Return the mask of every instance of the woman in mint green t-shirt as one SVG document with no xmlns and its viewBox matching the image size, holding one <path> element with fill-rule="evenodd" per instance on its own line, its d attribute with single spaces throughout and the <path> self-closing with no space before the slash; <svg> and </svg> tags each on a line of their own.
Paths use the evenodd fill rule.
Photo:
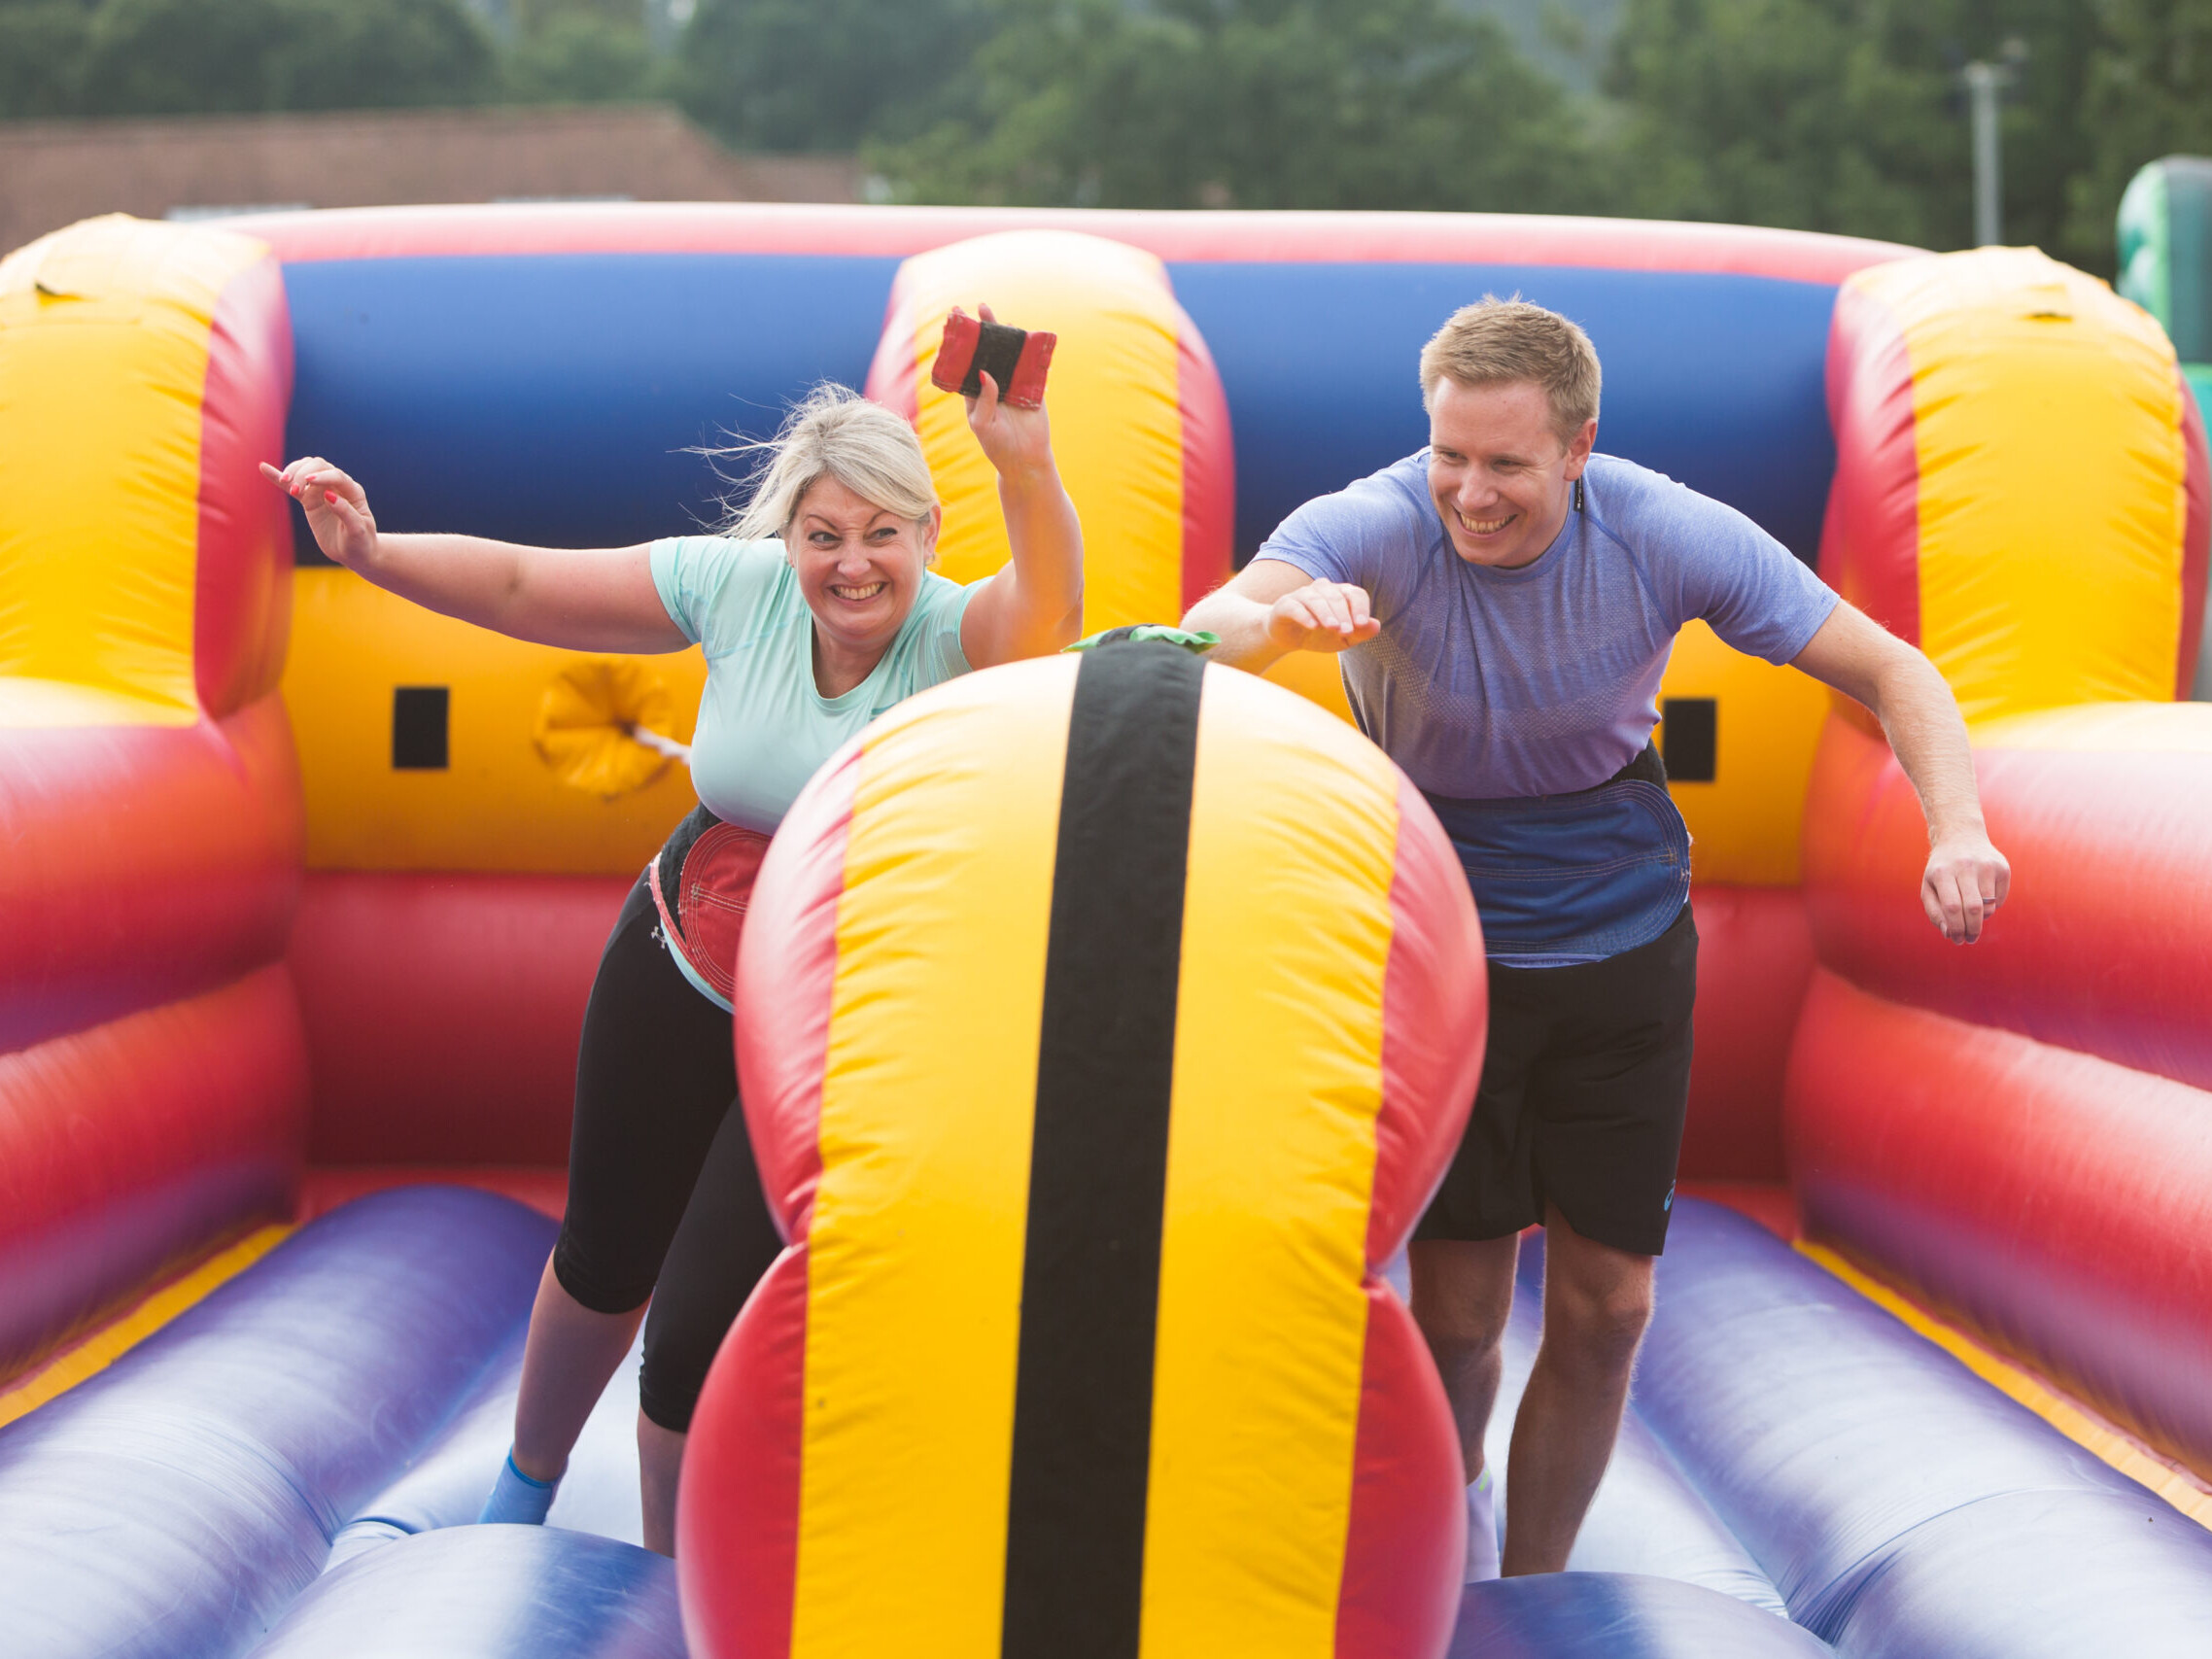
<svg viewBox="0 0 2212 1659">
<path fill-rule="evenodd" d="M 449 535 L 379 535 L 361 484 L 319 457 L 262 470 L 303 504 L 320 547 L 335 562 L 420 605 L 524 639 L 580 650 L 655 653 L 703 644 L 709 670 L 690 761 L 701 803 L 635 887 L 612 932 L 596 978 L 580 1045 L 567 1216 L 532 1312 L 512 1448 L 481 1518 L 542 1522 L 582 1424 L 630 1346 L 650 1296 L 638 1423 L 645 1543 L 673 1554 L 675 1481 L 692 1408 L 721 1336 L 780 1246 L 761 1194 L 736 1089 L 727 997 L 739 925 L 761 850 L 804 782 L 845 742 L 904 697 L 973 669 L 1054 651 L 1076 638 L 1082 605 L 1082 532 L 1054 462 L 1045 411 L 1006 407 L 986 375 L 983 397 L 969 400 L 969 426 L 997 472 L 1012 560 L 990 578 L 962 587 L 928 570 L 943 515 L 919 442 L 906 421 L 842 388 L 822 387 L 791 413 L 734 533 L 599 551 L 559 551 Z"/>
</svg>

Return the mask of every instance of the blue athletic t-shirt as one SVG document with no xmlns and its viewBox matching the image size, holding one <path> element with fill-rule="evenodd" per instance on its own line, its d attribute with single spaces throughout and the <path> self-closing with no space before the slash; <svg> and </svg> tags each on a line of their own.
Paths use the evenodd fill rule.
<svg viewBox="0 0 2212 1659">
<path fill-rule="evenodd" d="M 1469 800 L 1547 795 L 1591 788 L 1613 776 L 1644 747 L 1658 719 L 1657 693 L 1676 635 L 1690 620 L 1704 618 L 1729 645 L 1780 664 L 1796 657 L 1832 611 L 1838 597 L 1809 569 L 1745 515 L 1641 466 L 1593 454 L 1583 477 L 1583 501 L 1540 558 L 1515 570 L 1472 566 L 1455 553 L 1429 491 L 1427 449 L 1293 512 L 1258 551 L 1318 578 L 1353 583 L 1367 591 L 1380 635 L 1341 654 L 1341 674 L 1359 725 L 1429 794 Z"/>
<path fill-rule="evenodd" d="M 805 783 L 837 749 L 880 715 L 914 693 L 970 672 L 960 642 L 960 627 L 972 589 L 926 570 L 912 610 L 882 658 L 862 684 L 835 698 L 822 697 L 813 675 L 812 618 L 780 541 L 696 536 L 657 540 L 650 548 L 651 576 L 671 618 L 687 639 L 704 646 L 708 672 L 692 750 L 691 775 L 700 800 L 720 818 L 763 834 L 773 834 Z"/>
</svg>

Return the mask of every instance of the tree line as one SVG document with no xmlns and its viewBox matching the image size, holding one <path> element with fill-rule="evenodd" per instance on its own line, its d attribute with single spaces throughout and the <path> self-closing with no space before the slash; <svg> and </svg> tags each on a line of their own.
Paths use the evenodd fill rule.
<svg viewBox="0 0 2212 1659">
<path fill-rule="evenodd" d="M 1620 0 L 1610 32 L 1592 43 L 1557 0 L 1490 0 L 1490 6 L 1540 6 L 1553 51 L 1584 54 L 1589 89 L 1573 90 L 1527 51 L 1480 0 L 676 0 L 680 32 L 656 52 L 640 0 L 517 0 L 473 10 L 462 0 L 0 0 L 0 119 L 669 98 L 737 149 L 858 153 L 892 199 L 1033 204 L 1503 210 L 1686 218 L 1834 230 L 1948 249 L 1970 238 L 1972 171 L 1956 72 L 1966 59 L 2011 52 L 2019 68 L 2003 116 L 2005 235 L 2109 273 L 2116 201 L 2135 167 L 2165 153 L 2212 151 L 2212 0 Z"/>
</svg>

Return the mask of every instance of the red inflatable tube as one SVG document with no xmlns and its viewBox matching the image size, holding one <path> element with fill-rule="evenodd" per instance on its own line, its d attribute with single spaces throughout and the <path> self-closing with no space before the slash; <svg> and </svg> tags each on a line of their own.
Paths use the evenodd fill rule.
<svg viewBox="0 0 2212 1659">
<path fill-rule="evenodd" d="M 0 1057 L 0 1282 L 10 1289 L 0 1307 L 0 1373 L 14 1369 L 67 1334 L 72 1327 L 174 1260 L 256 1217 L 286 1216 L 302 1162 L 307 1098 L 305 1053 L 290 984 L 282 969 L 270 966 L 215 991 Z"/>
<path fill-rule="evenodd" d="M 303 836 L 299 782 L 282 700 L 271 694 L 227 718 L 181 729 L 144 726 L 12 730 L 0 762 L 0 1054 L 209 989 L 282 956 L 296 895 Z"/>
<path fill-rule="evenodd" d="M 564 1164 L 567 1158 L 578 1041 L 588 995 L 605 943 L 631 884 L 626 879 L 455 874 L 318 872 L 307 878 L 289 957 L 306 1033 L 317 1102 L 311 1155 L 317 1163 L 452 1163 Z"/>
<path fill-rule="evenodd" d="M 1912 365 L 1905 336 L 1892 310 L 1849 283 L 1839 290 L 1826 359 L 1827 398 L 1838 457 L 1818 556 L 1821 574 L 1843 597 L 1908 642 L 1919 641 L 1918 458 Z"/>
<path fill-rule="evenodd" d="M 293 375 L 292 328 L 280 266 L 272 256 L 248 268 L 224 289 L 213 315 L 203 397 L 193 651 L 197 693 L 206 711 L 224 716 L 275 690 L 281 675 L 290 622 L 293 554 L 287 499 L 258 475 L 259 462 L 281 465 Z"/>
<path fill-rule="evenodd" d="M 605 208 L 583 204 L 345 209 L 246 216 L 228 225 L 269 242 L 286 263 L 329 259 L 583 253 L 791 253 L 901 258 L 971 237 L 1021 227 L 1062 228 L 1111 237 L 1171 260 L 1496 262 L 1663 271 L 1714 271 L 1832 285 L 1858 268 L 1925 253 L 1908 246 L 1811 232 L 1716 225 L 1526 215 L 1391 212 L 1273 212 L 848 206 L 766 203 L 626 204 Z"/>
<path fill-rule="evenodd" d="M 1883 1001 L 1823 971 L 1815 976 L 1792 1054 L 1785 1112 L 1790 1164 L 1808 1234 L 1836 1245 L 2185 1463 L 2212 1468 L 2212 1094 L 2101 1059 Z"/>
<path fill-rule="evenodd" d="M 1785 1176 L 1780 1113 L 1791 1036 L 1814 966 L 1812 939 L 1801 893 L 1795 888 L 1698 886 L 1692 900 L 1699 939 L 1695 1044 L 1679 1172 L 1685 1180 L 1781 1181 Z"/>
<path fill-rule="evenodd" d="M 2212 862 L 2205 857 L 2207 825 L 2212 825 L 2212 709 L 2143 704 L 2100 712 L 2096 749 L 1978 747 L 1976 759 L 1990 835 L 2013 865 L 2011 899 L 1971 950 L 1948 945 L 1924 918 L 1918 894 L 1927 841 L 1917 796 L 1884 742 L 1831 719 L 1815 761 L 1806 812 L 1805 885 L 1819 959 L 1851 982 L 1887 998 L 2015 1031 L 2205 1088 L 2212 1081 Z M 2123 747 L 2131 730 L 2153 737 L 2160 728 L 2176 741 L 2161 750 Z M 2194 736 L 2198 753 L 2179 746 Z"/>
<path fill-rule="evenodd" d="M 2207 437 L 2201 412 L 2185 378 L 2181 389 L 2187 498 L 2182 582 L 2181 640 L 2177 658 L 2175 698 L 2187 700 L 2193 687 L 2202 640 L 2208 574 L 2212 562 L 2212 457 L 2207 454 Z"/>
<path fill-rule="evenodd" d="M 1178 398 L 1182 414 L 1183 507 L 1182 606 L 1187 610 L 1207 594 L 1227 581 L 1232 572 L 1235 491 L 1234 445 L 1225 389 L 1204 336 L 1178 306 L 1181 325 L 1178 333 Z"/>
</svg>

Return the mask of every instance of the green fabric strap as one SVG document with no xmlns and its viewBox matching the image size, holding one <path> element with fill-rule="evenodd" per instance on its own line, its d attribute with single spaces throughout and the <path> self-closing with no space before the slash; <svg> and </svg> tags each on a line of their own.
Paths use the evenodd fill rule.
<svg viewBox="0 0 2212 1659">
<path fill-rule="evenodd" d="M 1220 636 L 1210 632 L 1194 632 L 1168 625 L 1146 624 L 1113 628 L 1092 635 L 1062 649 L 1066 651 L 1084 651 L 1107 644 L 1159 642 L 1179 646 L 1194 654 L 1201 654 L 1221 642 Z"/>
</svg>

